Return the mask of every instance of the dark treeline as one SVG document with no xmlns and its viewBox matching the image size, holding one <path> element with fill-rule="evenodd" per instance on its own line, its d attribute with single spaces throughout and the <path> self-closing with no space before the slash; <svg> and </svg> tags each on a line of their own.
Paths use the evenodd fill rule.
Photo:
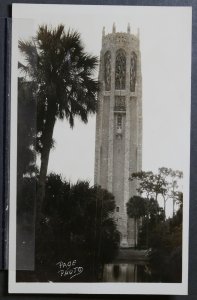
<svg viewBox="0 0 197 300">
<path fill-rule="evenodd" d="M 19 40 L 19 47 L 24 63 L 19 63 L 18 98 L 18 147 L 17 151 L 18 163 L 17 217 L 17 254 L 19 267 L 26 268 L 29 262 L 23 258 L 29 254 L 29 260 L 32 260 L 31 267 L 34 263 L 37 276 L 41 268 L 47 268 L 46 273 L 60 256 L 74 254 L 76 246 L 84 256 L 86 264 L 92 259 L 105 260 L 107 256 L 103 249 L 101 242 L 101 236 L 107 243 L 110 235 L 115 250 L 114 242 L 118 239 L 118 234 L 112 221 L 107 215 L 114 207 L 112 195 L 95 187 L 89 187 L 88 183 L 79 183 L 72 187 L 55 175 L 47 176 L 48 165 L 50 150 L 54 147 L 53 132 L 56 121 L 65 119 L 73 129 L 76 116 L 80 118 L 82 122 L 87 123 L 89 115 L 96 112 L 97 102 L 98 82 L 94 77 L 94 73 L 98 65 L 98 58 L 86 53 L 80 34 L 73 30 L 65 31 L 62 24 L 53 29 L 46 26 L 39 26 L 35 36 L 27 41 Z M 101 215 L 99 209 L 102 197 L 109 199 L 104 201 L 110 205 L 105 207 L 106 211 Z M 87 203 L 80 202 L 79 197 L 74 201 L 71 195 L 74 191 L 83 198 L 87 197 Z M 49 181 L 51 190 L 57 186 L 52 203 L 48 190 Z M 39 171 L 35 162 L 38 154 L 41 161 Z M 35 245 L 35 262 L 32 258 L 32 250 Z M 94 247 L 98 246 L 97 252 L 89 245 L 90 240 Z M 85 209 L 93 210 L 89 217 L 86 213 Z M 108 232 L 104 229 L 108 226 Z M 113 230 L 116 237 L 112 235 Z M 69 243 L 73 244 L 72 248 Z M 60 212 L 64 212 L 64 216 Z M 84 235 L 80 232 L 84 231 Z"/>
<path fill-rule="evenodd" d="M 23 59 L 18 65 L 20 77 L 18 81 L 24 84 L 19 85 L 18 103 L 29 103 L 29 99 L 32 99 L 33 107 L 32 112 L 29 116 L 30 123 L 32 123 L 32 115 L 34 120 L 31 146 L 26 142 L 26 148 L 35 155 L 40 157 L 40 165 L 37 174 L 23 173 L 21 177 L 26 178 L 36 176 L 36 185 L 32 184 L 32 190 L 36 188 L 36 193 L 34 199 L 35 233 L 35 250 L 36 254 L 35 267 L 38 271 L 40 267 L 40 261 L 38 253 L 40 248 L 40 237 L 38 234 L 43 226 L 44 204 L 47 198 L 45 197 L 46 189 L 48 164 L 51 149 L 54 145 L 53 132 L 57 119 L 67 121 L 72 129 L 74 126 L 76 117 L 80 119 L 83 123 L 87 123 L 89 115 L 96 113 L 97 103 L 98 81 L 94 78 L 98 63 L 98 58 L 86 52 L 80 33 L 74 30 L 70 29 L 66 31 L 63 24 L 53 28 L 45 25 L 39 26 L 37 31 L 33 37 L 26 41 L 20 40 L 18 46 Z M 18 127 L 18 136 L 25 140 L 26 131 L 21 136 L 21 129 Z M 19 154 L 22 152 L 18 146 L 18 158 L 23 159 Z M 23 93 L 26 85 L 28 88 L 28 93 Z M 26 123 L 18 124 L 25 127 Z M 26 126 L 30 129 L 29 125 Z"/>
<path fill-rule="evenodd" d="M 84 271 L 79 277 L 75 277 L 72 281 L 97 281 L 101 279 L 102 273 L 102 267 L 104 263 L 112 261 L 119 245 L 119 235 L 112 214 L 115 208 L 115 203 L 113 195 L 100 187 L 94 186 L 90 186 L 88 182 L 82 181 L 72 184 L 62 179 L 60 175 L 50 174 L 47 178 L 45 199 L 42 214 L 42 218 L 39 229 L 36 233 L 39 244 L 36 249 L 36 253 L 37 269 L 33 272 L 27 274 L 23 273 L 27 280 L 30 278 L 37 281 L 62 281 L 71 280 L 66 276 L 61 277 L 58 271 L 57 263 L 61 261 L 65 262 L 77 260 L 77 265 L 83 267 Z M 23 226 L 28 225 L 28 216 L 34 207 L 30 207 L 34 201 L 35 195 L 32 191 L 32 185 L 37 184 L 37 178 L 24 178 L 18 197 L 18 213 L 19 223 L 22 219 Z M 18 271 L 20 281 L 20 273 Z"/>
<path fill-rule="evenodd" d="M 50 280 L 49 270 L 53 271 L 51 280 L 61 280 L 60 276 L 57 276 L 57 268 L 56 263 L 60 261 L 77 260 L 77 264 L 83 266 L 84 270 L 83 274 L 79 278 L 80 281 L 97 281 L 100 274 L 99 269 L 104 263 L 112 260 L 119 245 L 119 234 L 112 216 L 115 207 L 115 203 L 113 195 L 105 190 L 95 186 L 90 186 L 88 182 L 81 181 L 74 184 L 64 181 L 59 175 L 51 174 L 47 177 L 46 188 L 46 193 L 43 211 L 44 216 L 38 233 L 40 242 L 37 252 L 39 262 L 41 270 L 47 270 L 47 275 L 46 279 Z M 76 276 L 75 280 L 79 279 Z"/>
<path fill-rule="evenodd" d="M 71 260 L 77 260 L 77 265 L 84 268 L 83 273 L 78 277 L 74 277 L 73 281 L 96 281 L 101 279 L 102 273 L 102 265 L 106 262 L 110 262 L 113 258 L 119 246 L 119 233 L 116 228 L 116 225 L 112 217 L 115 206 L 114 196 L 112 194 L 98 186 L 90 186 L 89 182 L 80 181 L 75 184 L 66 181 L 59 175 L 55 174 L 51 174 L 46 177 L 46 183 L 45 196 L 42 207 L 42 211 L 39 227 L 33 235 L 35 230 L 36 206 L 36 194 L 39 182 L 39 173 L 36 163 L 36 153 L 35 149 L 36 137 L 36 106 L 34 98 L 32 95 L 32 83 L 26 82 L 23 78 L 19 78 L 18 87 L 19 91 L 18 114 L 18 172 L 17 177 L 18 181 L 17 200 L 17 255 L 20 267 L 23 261 L 32 260 L 31 256 L 24 259 L 23 255 L 28 256 L 28 247 L 31 247 L 32 239 L 35 238 L 38 242 L 35 248 L 36 268 L 34 271 L 17 271 L 17 279 L 20 281 L 72 281 L 68 276 L 59 276 L 57 263 L 60 261 L 67 262 Z"/>
<path fill-rule="evenodd" d="M 143 249 L 148 249 L 147 254 L 150 259 L 150 280 L 153 282 L 181 282 L 182 278 L 182 222 L 183 200 L 183 195 L 179 188 L 179 182 L 183 175 L 181 171 L 174 171 L 169 168 L 160 168 L 157 174 L 150 172 L 140 172 L 132 174 L 130 180 L 138 180 L 138 191 L 141 196 L 135 196 L 131 197 L 127 204 L 127 210 L 128 216 L 134 218 L 137 225 L 136 228 L 136 247 Z M 172 212 L 172 217 L 166 218 L 166 202 L 171 200 Z M 158 202 L 163 199 L 164 203 L 164 208 L 160 207 Z M 174 208 L 176 204 L 177 209 Z"/>
</svg>

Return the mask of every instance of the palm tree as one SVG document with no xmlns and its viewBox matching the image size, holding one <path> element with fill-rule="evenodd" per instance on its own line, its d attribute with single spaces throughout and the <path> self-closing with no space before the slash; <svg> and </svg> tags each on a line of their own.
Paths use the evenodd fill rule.
<svg viewBox="0 0 197 300">
<path fill-rule="evenodd" d="M 132 196 L 127 203 L 127 213 L 130 218 L 134 218 L 135 226 L 135 247 L 137 246 L 137 242 L 138 226 L 138 219 L 144 216 L 145 216 L 146 212 L 146 200 L 143 198 L 139 196 Z"/>
<path fill-rule="evenodd" d="M 35 36 L 30 41 L 19 41 L 19 49 L 24 58 L 26 63 L 19 65 L 20 70 L 25 74 L 26 80 L 34 83 L 34 95 L 37 106 L 37 142 L 36 151 L 40 152 L 41 162 L 39 176 L 39 180 L 37 192 L 37 201 L 36 206 L 37 222 L 40 222 L 43 202 L 45 195 L 45 186 L 50 150 L 53 145 L 53 131 L 57 119 L 67 119 L 73 129 L 75 116 L 79 116 L 84 123 L 88 123 L 88 115 L 96 112 L 97 102 L 96 97 L 98 90 L 98 83 L 94 76 L 98 61 L 97 57 L 88 54 L 84 51 L 84 47 L 79 33 L 75 31 L 69 30 L 66 33 L 63 25 L 59 25 L 56 29 L 52 29 L 45 26 L 40 26 Z"/>
</svg>

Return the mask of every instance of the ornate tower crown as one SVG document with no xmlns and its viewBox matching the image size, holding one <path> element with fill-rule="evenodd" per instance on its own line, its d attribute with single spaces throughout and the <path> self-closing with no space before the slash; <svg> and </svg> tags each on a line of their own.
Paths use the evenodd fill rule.
<svg viewBox="0 0 197 300">
<path fill-rule="evenodd" d="M 105 34 L 105 27 L 103 27 L 102 42 L 102 47 L 108 47 L 106 46 L 112 43 L 118 46 L 123 46 L 123 47 L 127 46 L 131 46 L 132 43 L 133 48 L 138 48 L 139 46 L 139 28 L 137 34 L 131 33 L 131 28 L 129 22 L 127 28 L 127 32 L 116 32 L 116 27 L 114 22 L 112 29 L 112 33 Z"/>
</svg>

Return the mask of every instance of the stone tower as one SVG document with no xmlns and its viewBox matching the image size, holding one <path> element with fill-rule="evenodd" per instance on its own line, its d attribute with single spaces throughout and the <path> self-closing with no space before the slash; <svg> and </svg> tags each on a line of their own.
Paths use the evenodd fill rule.
<svg viewBox="0 0 197 300">
<path fill-rule="evenodd" d="M 99 96 L 99 105 L 96 122 L 95 168 L 95 184 L 99 185 L 103 188 L 113 193 L 115 197 L 116 207 L 114 216 L 121 234 L 121 247 L 131 247 L 135 245 L 136 237 L 135 235 L 134 220 L 127 217 L 126 204 L 131 196 L 136 194 L 136 183 L 129 181 L 130 174 L 141 170 L 142 164 L 142 85 L 141 66 L 139 32 L 135 35 L 131 33 L 129 24 L 127 28 L 127 32 L 116 32 L 116 28 L 114 23 L 112 33 L 106 35 L 103 27 L 102 40 L 102 48 L 100 54 L 100 59 L 99 80 L 101 85 Z"/>
</svg>

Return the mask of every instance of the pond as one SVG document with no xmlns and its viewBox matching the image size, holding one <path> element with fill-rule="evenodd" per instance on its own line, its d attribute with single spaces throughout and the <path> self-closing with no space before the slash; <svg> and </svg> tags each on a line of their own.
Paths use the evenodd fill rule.
<svg viewBox="0 0 197 300">
<path fill-rule="evenodd" d="M 150 267 L 148 263 L 146 262 L 138 262 L 136 263 L 118 263 L 108 264 L 104 265 L 103 272 L 103 276 L 102 281 L 105 282 L 151 282 L 152 276 Z"/>
</svg>

